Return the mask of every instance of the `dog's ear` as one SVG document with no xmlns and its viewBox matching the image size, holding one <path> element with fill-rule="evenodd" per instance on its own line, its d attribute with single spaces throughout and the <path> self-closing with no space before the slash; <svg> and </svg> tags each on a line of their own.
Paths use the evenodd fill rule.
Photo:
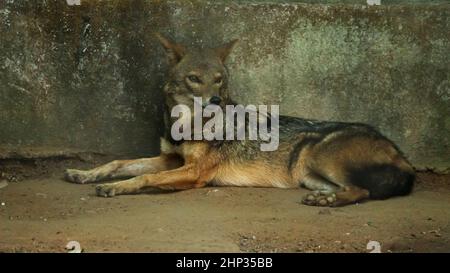
<svg viewBox="0 0 450 273">
<path fill-rule="evenodd" d="M 215 49 L 216 53 L 223 63 L 226 59 L 228 57 L 235 45 L 238 41 L 238 39 L 235 39 Z"/>
<path fill-rule="evenodd" d="M 160 42 L 163 46 L 166 52 L 170 65 L 174 66 L 175 65 L 185 56 L 186 52 L 186 48 L 182 45 L 175 43 L 164 37 L 160 34 L 159 33 L 155 33 L 155 35 Z"/>
</svg>

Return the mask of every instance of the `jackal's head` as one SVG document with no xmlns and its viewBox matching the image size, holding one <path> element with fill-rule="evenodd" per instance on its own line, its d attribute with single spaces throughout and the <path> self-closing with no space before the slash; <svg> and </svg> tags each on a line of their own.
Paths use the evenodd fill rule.
<svg viewBox="0 0 450 273">
<path fill-rule="evenodd" d="M 227 70 L 224 64 L 227 57 L 238 40 L 234 40 L 220 47 L 216 48 L 188 49 L 182 45 L 173 42 L 156 33 L 157 37 L 165 49 L 168 58 L 170 69 L 169 77 L 164 88 L 167 106 L 171 109 L 174 105 L 183 104 L 193 109 L 194 101 L 194 97 L 201 97 L 203 102 L 203 106 L 210 104 L 225 105 L 229 99 L 227 87 L 228 81 L 228 75 Z"/>
</svg>

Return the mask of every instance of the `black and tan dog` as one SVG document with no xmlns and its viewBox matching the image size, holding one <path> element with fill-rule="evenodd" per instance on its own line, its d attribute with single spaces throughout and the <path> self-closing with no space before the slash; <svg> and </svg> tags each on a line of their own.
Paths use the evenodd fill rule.
<svg viewBox="0 0 450 273">
<path fill-rule="evenodd" d="M 98 196 L 111 197 L 116 195 L 138 193 L 142 188 L 151 187 L 172 190 L 182 190 L 203 187 L 208 185 L 229 186 L 294 188 L 300 185 L 314 191 L 303 198 L 303 203 L 308 205 L 329 206 L 340 206 L 368 199 L 385 199 L 392 196 L 405 195 L 411 192 L 415 177 L 412 167 L 394 144 L 368 125 L 352 123 L 324 122 L 284 116 L 279 117 L 279 149 L 271 152 L 262 152 L 257 141 L 174 141 L 170 135 L 172 120 L 166 117 L 166 136 L 161 139 L 161 153 L 158 157 L 133 160 L 115 161 L 88 171 L 69 169 L 65 171 L 65 178 L 69 181 L 82 184 L 110 179 L 133 178 L 113 183 L 97 185 L 96 190 Z M 196 49 L 190 50 L 157 34 L 167 53 L 170 64 L 170 73 L 164 89 L 167 110 L 180 103 L 192 107 L 194 95 L 215 104 L 224 105 L 231 102 L 227 88 L 228 73 L 224 63 L 236 41 L 215 49 Z"/>
</svg>

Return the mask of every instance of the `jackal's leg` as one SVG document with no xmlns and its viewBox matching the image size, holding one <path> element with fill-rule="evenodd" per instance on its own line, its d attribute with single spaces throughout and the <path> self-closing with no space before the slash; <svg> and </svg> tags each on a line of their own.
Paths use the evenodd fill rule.
<svg viewBox="0 0 450 273">
<path fill-rule="evenodd" d="M 107 179 L 130 177 L 159 172 L 160 171 L 177 168 L 183 164 L 182 160 L 178 156 L 162 154 L 161 156 L 134 160 L 117 160 L 87 171 L 71 169 L 67 169 L 65 172 L 65 179 L 71 182 L 78 183 L 88 183 L 95 182 Z"/>
<path fill-rule="evenodd" d="M 207 180 L 201 179 L 200 172 L 194 165 L 185 165 L 185 166 L 172 170 L 159 172 L 154 174 L 147 174 L 130 179 L 113 183 L 105 184 L 101 184 L 96 187 L 96 192 L 98 196 L 107 197 L 111 197 L 116 195 L 138 193 L 142 189 L 148 187 L 154 187 L 162 189 L 178 190 L 202 187 L 206 184 Z"/>
<path fill-rule="evenodd" d="M 301 179 L 300 185 L 308 189 L 322 193 L 330 193 L 335 192 L 338 188 L 337 186 L 325 179 L 320 176 L 313 173 L 310 173 L 306 175 Z"/>
<path fill-rule="evenodd" d="M 303 198 L 302 203 L 307 205 L 316 206 L 342 206 L 360 201 L 369 198 L 369 192 L 366 190 L 352 185 L 346 181 L 346 177 L 343 173 L 336 172 L 328 172 L 327 179 L 313 173 L 310 173 L 303 177 L 301 184 L 307 188 L 313 190 L 313 192 L 306 194 Z"/>
<path fill-rule="evenodd" d="M 343 206 L 349 204 L 355 203 L 362 200 L 369 198 L 369 191 L 360 188 L 355 186 L 350 187 L 345 187 L 340 189 L 335 192 L 327 193 L 315 192 L 308 194 L 303 198 L 302 203 L 307 205 L 316 206 L 333 206 L 331 207 L 339 206 Z"/>
</svg>

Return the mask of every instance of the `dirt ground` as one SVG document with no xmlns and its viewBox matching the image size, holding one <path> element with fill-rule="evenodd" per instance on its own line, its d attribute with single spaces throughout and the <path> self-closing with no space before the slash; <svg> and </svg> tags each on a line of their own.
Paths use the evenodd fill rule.
<svg viewBox="0 0 450 273">
<path fill-rule="evenodd" d="M 419 173 L 417 187 L 411 196 L 395 198 L 384 201 L 372 201 L 340 208 L 307 207 L 298 202 L 307 191 L 303 189 L 229 188 L 207 188 L 168 193 L 152 192 L 137 195 L 119 196 L 107 199 L 94 196 L 94 185 L 78 185 L 65 182 L 61 179 L 63 169 L 69 167 L 86 168 L 107 160 L 103 158 L 97 161 L 72 159 L 24 160 L 0 160 L 0 252 L 68 252 L 65 248 L 69 241 L 78 241 L 85 252 L 368 252 L 367 245 L 370 240 L 380 242 L 382 252 L 450 252 L 450 175 L 438 175 L 427 172 Z"/>
</svg>

